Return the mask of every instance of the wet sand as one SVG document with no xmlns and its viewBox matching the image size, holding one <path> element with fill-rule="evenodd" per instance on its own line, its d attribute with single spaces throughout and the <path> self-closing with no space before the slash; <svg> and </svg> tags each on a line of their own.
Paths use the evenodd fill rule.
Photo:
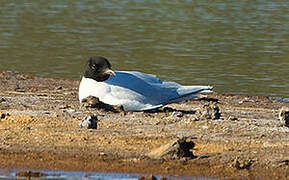
<svg viewBox="0 0 289 180">
<path fill-rule="evenodd" d="M 289 103 L 275 100 L 263 96 L 255 97 L 240 95 L 226 95 L 217 93 L 205 95 L 201 98 L 181 103 L 167 105 L 165 109 L 155 112 L 136 112 L 116 113 L 98 109 L 81 106 L 77 98 L 77 93 L 79 81 L 64 79 L 43 78 L 32 75 L 4 72 L 0 74 L 0 103 L 1 114 L 0 125 L 0 169 L 7 170 L 13 168 L 61 170 L 99 171 L 118 172 L 200 176 L 209 177 L 236 178 L 289 179 L 289 129 L 283 122 L 278 119 L 278 112 L 282 106 L 289 106 Z M 192 151 L 193 157 L 180 157 L 169 154 L 165 157 L 153 157 L 149 155 L 150 152 L 181 137 L 189 137 L 195 145 Z M 221 115 L 220 119 L 197 118 L 197 113 L 205 104 L 214 103 L 220 109 Z M 97 129 L 80 128 L 79 124 L 87 114 L 95 114 L 98 119 Z"/>
</svg>

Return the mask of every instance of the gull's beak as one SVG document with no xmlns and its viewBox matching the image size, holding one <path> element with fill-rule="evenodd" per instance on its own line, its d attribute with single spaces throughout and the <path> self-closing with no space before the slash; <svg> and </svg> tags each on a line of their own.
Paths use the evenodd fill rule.
<svg viewBox="0 0 289 180">
<path fill-rule="evenodd" d="M 115 72 L 110 69 L 107 69 L 103 72 L 106 74 L 107 74 L 115 76 L 116 75 Z"/>
</svg>

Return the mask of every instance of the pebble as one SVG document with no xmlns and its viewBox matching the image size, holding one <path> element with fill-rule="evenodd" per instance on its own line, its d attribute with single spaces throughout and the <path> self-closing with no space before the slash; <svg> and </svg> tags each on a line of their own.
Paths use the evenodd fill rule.
<svg viewBox="0 0 289 180">
<path fill-rule="evenodd" d="M 95 129 L 97 129 L 97 122 L 98 120 L 96 115 L 89 115 L 85 117 L 84 118 L 80 123 L 79 125 L 80 127 L 80 128 Z"/>
<path fill-rule="evenodd" d="M 285 125 L 285 126 L 289 127 L 289 107 L 284 106 L 280 109 L 279 114 L 279 120 L 283 123 L 284 121 Z"/>
<path fill-rule="evenodd" d="M 77 111 L 74 109 L 67 109 L 66 112 L 71 113 L 73 113 Z"/>
<path fill-rule="evenodd" d="M 171 117 L 183 117 L 183 113 L 179 111 L 174 111 L 171 115 Z"/>
<path fill-rule="evenodd" d="M 233 116 L 229 116 L 227 119 L 227 120 L 232 121 L 238 121 L 239 119 L 237 117 Z"/>
</svg>

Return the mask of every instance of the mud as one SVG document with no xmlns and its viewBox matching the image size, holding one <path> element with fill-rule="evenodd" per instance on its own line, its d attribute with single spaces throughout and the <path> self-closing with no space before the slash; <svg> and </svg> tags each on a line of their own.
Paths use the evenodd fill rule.
<svg viewBox="0 0 289 180">
<path fill-rule="evenodd" d="M 176 104 L 171 104 L 157 111 L 149 112 L 117 112 L 80 105 L 77 96 L 79 81 L 64 79 L 43 78 L 32 75 L 2 72 L 0 78 L 0 169 L 7 169 L 15 168 L 84 171 L 99 171 L 174 175 L 234 178 L 289 179 L 289 129 L 284 121 L 279 120 L 279 112 L 282 107 L 289 107 L 288 102 L 279 101 L 263 96 L 254 97 L 243 95 L 208 94 L 194 100 Z M 166 154 L 165 158 L 152 158 L 148 156 L 149 153 L 161 147 L 184 137 L 190 137 L 194 145 L 191 150 L 193 156 L 172 158 L 167 158 L 170 153 Z M 97 116 L 97 129 L 82 128 L 78 126 L 84 118 L 91 113 Z M 211 106 L 219 112 L 210 118 L 206 115 L 199 117 L 203 114 L 201 110 Z M 173 115 L 174 112 L 181 113 L 181 115 Z"/>
</svg>

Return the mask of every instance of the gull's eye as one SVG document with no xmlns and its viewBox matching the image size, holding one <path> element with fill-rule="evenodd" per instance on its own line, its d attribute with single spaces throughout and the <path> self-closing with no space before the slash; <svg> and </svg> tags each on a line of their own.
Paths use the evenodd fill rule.
<svg viewBox="0 0 289 180">
<path fill-rule="evenodd" d="M 92 64 L 91 67 L 92 69 L 97 70 L 98 69 L 98 65 L 94 64 Z"/>
</svg>

